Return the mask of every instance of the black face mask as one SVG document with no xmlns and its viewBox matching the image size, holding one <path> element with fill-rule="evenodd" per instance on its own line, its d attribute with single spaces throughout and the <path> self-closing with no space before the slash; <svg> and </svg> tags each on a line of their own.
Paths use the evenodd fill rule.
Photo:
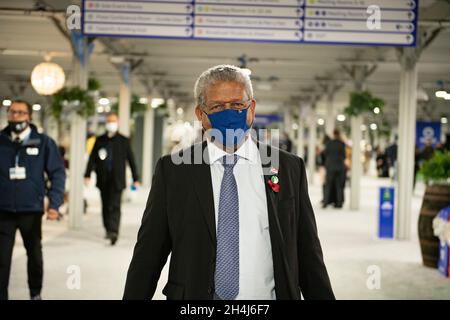
<svg viewBox="0 0 450 320">
<path fill-rule="evenodd" d="M 28 126 L 28 122 L 26 121 L 8 121 L 9 126 L 12 132 L 19 134 L 25 130 Z"/>
</svg>

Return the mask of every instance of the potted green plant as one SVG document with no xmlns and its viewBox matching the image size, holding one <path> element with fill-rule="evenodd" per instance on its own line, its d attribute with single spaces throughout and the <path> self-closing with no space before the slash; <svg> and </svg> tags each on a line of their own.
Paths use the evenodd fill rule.
<svg viewBox="0 0 450 320">
<path fill-rule="evenodd" d="M 350 102 L 348 106 L 344 109 L 344 113 L 350 117 L 358 116 L 368 112 L 373 112 L 374 107 L 378 107 L 382 113 L 385 104 L 384 100 L 381 99 L 374 96 L 368 91 L 355 91 L 350 93 Z"/>
<path fill-rule="evenodd" d="M 424 196 L 418 222 L 418 231 L 422 256 L 423 264 L 429 267 L 437 268 L 439 256 L 439 240 L 433 233 L 432 221 L 440 210 L 450 205 L 450 151 L 442 152 L 437 151 L 432 158 L 424 162 L 420 170 L 420 173 L 427 185 Z"/>
<path fill-rule="evenodd" d="M 131 116 L 133 117 L 138 114 L 143 113 L 147 110 L 147 105 L 146 103 L 142 103 L 139 101 L 139 97 L 137 95 L 133 94 L 131 99 L 130 108 Z M 118 113 L 119 107 L 119 103 L 117 102 L 111 106 L 111 111 L 117 113 Z"/>
<path fill-rule="evenodd" d="M 72 87 L 65 87 L 60 90 L 53 95 L 53 101 L 51 105 L 51 113 L 56 119 L 60 119 L 62 114 L 67 111 L 75 111 L 81 116 L 87 118 L 95 113 L 95 108 L 94 93 L 100 89 L 100 83 L 95 78 L 90 78 L 88 81 L 88 89 L 86 90 L 82 89 L 78 86 Z"/>
</svg>

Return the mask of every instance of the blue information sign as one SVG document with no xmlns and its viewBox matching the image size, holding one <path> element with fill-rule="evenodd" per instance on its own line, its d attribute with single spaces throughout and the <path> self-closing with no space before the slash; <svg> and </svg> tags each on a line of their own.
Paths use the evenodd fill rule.
<svg viewBox="0 0 450 320">
<path fill-rule="evenodd" d="M 395 209 L 394 205 L 395 195 L 393 187 L 380 187 L 379 208 L 379 213 L 378 236 L 380 238 L 388 238 L 392 239 L 394 236 L 394 209 Z"/>
<path fill-rule="evenodd" d="M 127 37 L 244 41 L 327 44 L 366 45 L 415 46 L 417 26 L 418 0 L 156 0 L 125 1 L 109 0 L 83 0 L 83 33 L 90 36 Z"/>
<path fill-rule="evenodd" d="M 416 123 L 416 146 L 421 149 L 428 143 L 435 147 L 440 142 L 441 130 L 441 122 L 420 122 L 420 121 Z"/>
</svg>

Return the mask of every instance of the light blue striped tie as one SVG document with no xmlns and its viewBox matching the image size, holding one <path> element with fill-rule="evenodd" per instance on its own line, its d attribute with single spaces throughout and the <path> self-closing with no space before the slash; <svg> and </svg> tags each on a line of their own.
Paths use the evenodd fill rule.
<svg viewBox="0 0 450 320">
<path fill-rule="evenodd" d="M 232 300 L 236 298 L 239 292 L 239 202 L 237 186 L 233 171 L 235 165 L 238 159 L 238 155 L 231 155 L 222 157 L 222 163 L 224 167 L 224 173 L 221 185 L 220 194 L 218 219 L 217 242 L 217 251 L 215 277 L 215 290 L 217 295 L 224 300 Z"/>
</svg>

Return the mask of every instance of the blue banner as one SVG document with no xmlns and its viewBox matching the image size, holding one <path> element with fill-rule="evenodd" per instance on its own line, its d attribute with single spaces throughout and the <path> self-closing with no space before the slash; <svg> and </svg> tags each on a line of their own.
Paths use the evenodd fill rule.
<svg viewBox="0 0 450 320">
<path fill-rule="evenodd" d="M 391 239 L 394 238 L 394 211 L 395 207 L 394 205 L 395 195 L 393 187 L 380 187 L 379 204 L 379 219 L 378 238 L 387 238 Z"/>
<path fill-rule="evenodd" d="M 428 142 L 434 147 L 440 142 L 441 130 L 441 122 L 417 122 L 416 127 L 416 146 L 421 150 Z"/>
<path fill-rule="evenodd" d="M 258 126 L 262 126 L 265 127 L 270 125 L 274 123 L 277 123 L 282 121 L 282 117 L 276 114 L 269 115 L 257 114 L 255 116 L 254 125 Z"/>
</svg>

